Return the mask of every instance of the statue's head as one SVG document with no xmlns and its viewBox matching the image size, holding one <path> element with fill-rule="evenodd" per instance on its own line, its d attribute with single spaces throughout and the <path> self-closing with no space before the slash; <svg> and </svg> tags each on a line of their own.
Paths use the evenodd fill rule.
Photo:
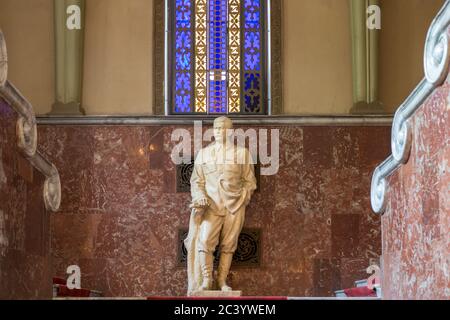
<svg viewBox="0 0 450 320">
<path fill-rule="evenodd" d="M 216 142 L 221 143 L 225 143 L 227 140 L 228 136 L 232 134 L 231 130 L 226 131 L 228 130 L 226 129 L 231 129 L 233 128 L 233 124 L 231 120 L 228 117 L 223 116 L 216 118 L 214 121 L 214 137 Z"/>
</svg>

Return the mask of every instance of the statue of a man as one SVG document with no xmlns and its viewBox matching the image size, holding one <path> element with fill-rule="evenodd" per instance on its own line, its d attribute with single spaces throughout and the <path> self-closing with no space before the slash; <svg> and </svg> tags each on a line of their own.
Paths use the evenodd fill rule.
<svg viewBox="0 0 450 320">
<path fill-rule="evenodd" d="M 199 152 L 195 160 L 194 167 L 191 179 L 192 208 L 189 233 L 185 243 L 188 253 L 188 296 L 196 292 L 213 289 L 213 254 L 218 244 L 220 244 L 220 256 L 216 286 L 218 290 L 231 291 L 226 281 L 232 261 L 233 255 L 237 247 L 238 238 L 244 224 L 245 210 L 256 187 L 256 181 L 250 152 L 244 146 L 237 146 L 232 138 L 232 121 L 226 117 L 220 117 L 214 120 L 214 142 Z"/>
</svg>

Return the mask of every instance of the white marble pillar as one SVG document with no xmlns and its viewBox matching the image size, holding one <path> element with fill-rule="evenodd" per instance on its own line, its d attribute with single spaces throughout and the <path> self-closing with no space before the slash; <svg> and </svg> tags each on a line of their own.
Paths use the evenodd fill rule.
<svg viewBox="0 0 450 320">
<path fill-rule="evenodd" d="M 368 29 L 367 22 L 369 15 L 367 9 L 373 5 L 379 6 L 381 0 L 350 0 L 352 48 L 352 64 L 353 86 L 353 106 L 350 112 L 356 114 L 375 114 L 384 113 L 383 107 L 381 103 L 378 99 L 378 49 L 379 29 Z"/>
<path fill-rule="evenodd" d="M 55 97 L 55 101 L 50 114 L 55 114 L 76 115 L 85 114 L 81 104 L 82 92 L 83 56 L 84 44 L 84 26 L 85 0 L 54 0 L 55 51 L 56 71 Z"/>
</svg>

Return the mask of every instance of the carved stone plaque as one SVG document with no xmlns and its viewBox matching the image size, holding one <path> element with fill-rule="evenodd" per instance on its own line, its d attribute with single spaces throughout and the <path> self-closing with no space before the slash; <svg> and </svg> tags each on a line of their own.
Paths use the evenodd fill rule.
<svg viewBox="0 0 450 320">
<path fill-rule="evenodd" d="M 259 267 L 261 263 L 261 229 L 256 229 L 244 228 L 239 237 L 238 246 L 233 258 L 232 266 L 237 267 Z M 183 228 L 178 231 L 178 266 L 185 267 L 187 260 L 187 251 L 183 242 L 186 238 L 188 234 L 188 229 Z M 219 249 L 218 247 L 214 253 L 215 260 L 214 263 L 217 267 L 219 260 Z"/>
<path fill-rule="evenodd" d="M 176 170 L 176 185 L 177 193 L 189 193 L 190 191 L 190 180 L 192 173 L 194 165 L 193 162 L 188 164 L 183 164 L 177 165 Z"/>
</svg>

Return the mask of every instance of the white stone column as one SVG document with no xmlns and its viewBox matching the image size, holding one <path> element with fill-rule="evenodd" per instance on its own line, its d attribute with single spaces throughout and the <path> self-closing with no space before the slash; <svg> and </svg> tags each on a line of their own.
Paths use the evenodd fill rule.
<svg viewBox="0 0 450 320">
<path fill-rule="evenodd" d="M 380 0 L 350 0 L 350 5 L 352 48 L 352 64 L 353 86 L 353 106 L 350 112 L 356 114 L 375 114 L 384 113 L 383 107 L 378 98 L 378 55 L 379 29 L 370 29 L 367 27 L 368 13 L 367 9 L 373 5 L 379 6 Z"/>
<path fill-rule="evenodd" d="M 85 114 L 81 104 L 82 92 L 83 59 L 84 43 L 84 32 L 85 0 L 54 0 L 55 49 L 56 72 L 55 87 L 55 101 L 50 114 L 71 114 L 76 115 Z"/>
</svg>

